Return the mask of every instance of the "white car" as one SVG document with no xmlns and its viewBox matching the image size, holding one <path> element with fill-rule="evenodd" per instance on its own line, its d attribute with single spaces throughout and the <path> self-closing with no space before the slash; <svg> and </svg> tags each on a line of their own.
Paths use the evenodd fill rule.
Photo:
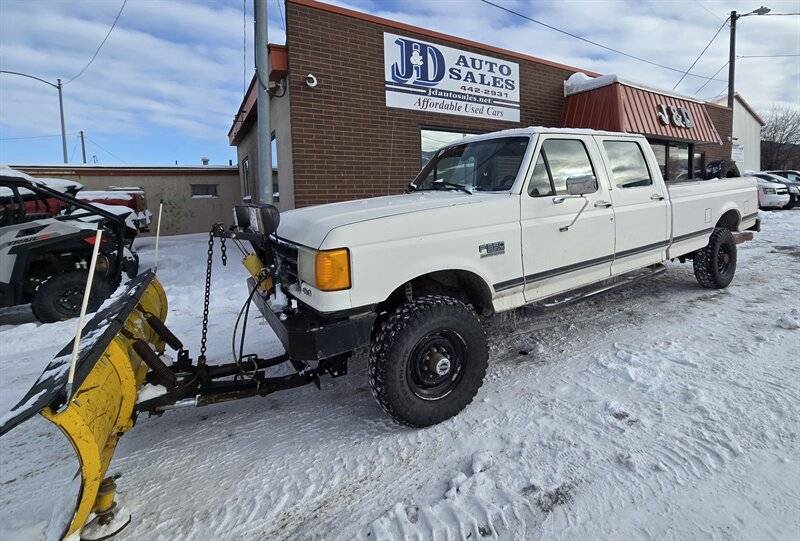
<svg viewBox="0 0 800 541">
<path fill-rule="evenodd" d="M 783 184 L 769 181 L 759 177 L 755 177 L 757 182 L 758 190 L 759 209 L 781 209 L 786 207 L 790 201 L 789 189 Z"/>
<path fill-rule="evenodd" d="M 736 266 L 736 243 L 752 237 L 748 229 L 758 230 L 758 195 L 754 178 L 732 178 L 665 184 L 650 144 L 642 135 L 576 129 L 524 128 L 468 137 L 439 149 L 409 186 L 410 193 L 296 209 L 281 214 L 274 245 L 277 266 L 275 295 L 256 297 L 256 302 L 294 362 L 319 361 L 345 374 L 347 356 L 358 347 L 370 346 L 369 374 L 373 393 L 387 413 L 402 423 L 421 428 L 452 417 L 474 399 L 487 368 L 488 346 L 478 313 L 484 316 L 529 304 L 551 306 L 591 296 L 664 271 L 667 259 L 692 260 L 696 278 L 702 287 L 724 288 L 732 281 Z M 286 293 L 290 303 L 276 302 Z"/>
</svg>

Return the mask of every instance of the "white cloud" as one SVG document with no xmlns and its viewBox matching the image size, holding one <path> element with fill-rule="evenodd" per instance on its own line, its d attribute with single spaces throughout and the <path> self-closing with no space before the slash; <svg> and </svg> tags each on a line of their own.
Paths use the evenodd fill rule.
<svg viewBox="0 0 800 541">
<path fill-rule="evenodd" d="M 228 152 L 226 134 L 242 97 L 242 4 L 238 0 L 204 3 L 181 0 L 129 1 L 116 29 L 91 67 L 64 90 L 68 131 L 85 130 L 95 136 L 146 136 L 157 142 L 183 137 L 213 145 L 222 153 Z M 584 0 L 563 1 L 493 0 L 502 5 L 590 39 L 669 66 L 686 69 L 733 8 L 745 13 L 756 5 L 749 0 L 732 2 L 705 0 L 701 3 L 720 18 L 707 12 L 697 2 Z M 611 73 L 670 89 L 681 76 L 595 47 L 511 15 L 477 0 L 443 0 L 424 2 L 350 0 L 336 3 L 380 16 L 603 73 Z M 3 69 L 32 73 L 49 80 L 66 79 L 80 71 L 103 38 L 119 8 L 119 2 L 73 2 L 0 0 L 0 64 Z M 54 89 L 25 79 L 0 76 L 0 137 L 58 133 L 57 103 Z M 800 57 L 738 60 L 737 89 L 762 112 L 775 103 L 800 104 Z M 753 16 L 739 21 L 738 52 L 744 55 L 796 54 L 800 53 L 800 17 L 757 17 Z M 693 71 L 709 76 L 727 61 L 728 33 L 725 28 Z M 285 42 L 276 2 L 271 1 L 270 42 Z M 246 81 L 252 73 L 252 18 L 250 13 L 245 24 L 247 50 Z M 800 11 L 800 1 L 769 0 L 774 12 Z M 689 76 L 677 90 L 693 94 L 704 80 Z M 706 98 L 725 91 L 725 82 L 713 81 L 699 95 Z M 725 80 L 727 69 L 717 76 Z"/>
</svg>

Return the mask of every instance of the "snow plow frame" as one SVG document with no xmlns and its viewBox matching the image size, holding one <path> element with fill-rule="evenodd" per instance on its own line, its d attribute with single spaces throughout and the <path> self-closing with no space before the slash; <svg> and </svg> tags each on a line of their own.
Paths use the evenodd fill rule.
<svg viewBox="0 0 800 541">
<path fill-rule="evenodd" d="M 81 486 L 74 514 L 64 533 L 66 537 L 81 531 L 93 512 L 97 517 L 114 511 L 114 481 L 104 478 L 120 437 L 134 426 L 137 394 L 145 379 L 148 366 L 136 352 L 135 343 L 145 340 L 163 353 L 164 342 L 147 322 L 147 317 L 165 320 L 167 312 L 167 300 L 163 289 L 153 273 L 148 271 L 133 279 L 122 293 L 116 295 L 99 310 L 84 328 L 75 367 L 74 394 L 67 398 L 67 381 L 72 343 L 65 347 L 49 364 L 31 389 L 12 410 L 0 428 L 0 436 L 38 413 L 57 426 L 68 439 L 77 455 L 80 464 Z"/>
<path fill-rule="evenodd" d="M 193 361 L 183 343 L 164 325 L 168 311 L 166 294 L 153 271 L 147 271 L 131 280 L 124 291 L 119 291 L 86 323 L 78 348 L 72 397 L 67 397 L 67 380 L 73 341 L 52 360 L 30 390 L 0 423 L 0 436 L 38 413 L 57 426 L 67 436 L 79 459 L 81 479 L 80 492 L 72 518 L 63 535 L 69 537 L 79 533 L 83 539 L 102 539 L 115 534 L 130 521 L 130 515 L 114 501 L 117 487 L 113 478 L 105 477 L 120 437 L 134 426 L 138 412 L 161 415 L 164 411 L 187 406 L 201 406 L 269 394 L 314 383 L 319 388 L 321 375 L 342 376 L 347 374 L 347 361 L 353 349 L 368 342 L 375 314 L 320 323 L 319 317 L 305 310 L 291 309 L 275 314 L 265 300 L 273 288 L 276 268 L 270 235 L 276 230 L 279 217 L 276 208 L 261 204 L 236 207 L 236 226 L 226 229 L 216 223 L 210 232 L 201 354 Z M 232 364 L 206 364 L 205 343 L 214 238 L 232 240 L 244 252 L 243 264 L 250 274 L 244 311 L 253 300 L 284 346 L 285 353 L 267 358 L 242 353 L 244 329 L 238 354 Z M 282 376 L 267 376 L 267 369 L 289 361 L 295 372 Z M 162 387 L 146 397 L 139 392 L 145 384 Z M 171 365 L 164 362 L 167 347 L 177 352 Z M 242 249 L 241 241 L 250 242 L 252 253 Z M 307 361 L 318 361 L 313 369 Z M 223 248 L 223 265 L 227 258 Z"/>
</svg>

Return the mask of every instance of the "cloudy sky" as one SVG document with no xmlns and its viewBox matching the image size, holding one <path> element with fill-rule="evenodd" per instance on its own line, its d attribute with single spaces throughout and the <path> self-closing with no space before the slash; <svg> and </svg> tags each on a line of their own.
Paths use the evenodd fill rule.
<svg viewBox="0 0 800 541">
<path fill-rule="evenodd" d="M 227 144 L 227 132 L 242 97 L 245 82 L 252 74 L 252 0 L 203 1 L 167 0 L 128 0 L 116 28 L 93 63 L 82 75 L 64 87 L 65 112 L 71 163 L 81 160 L 76 132 L 83 129 L 87 136 L 87 155 L 102 164 L 196 164 L 202 155 L 219 165 L 235 159 L 235 150 Z M 731 11 L 748 12 L 764 3 L 775 12 L 800 12 L 800 0 L 717 1 L 713 0 L 576 0 L 572 1 L 492 0 L 508 8 L 586 38 L 676 69 L 687 69 Z M 423 2 L 376 0 L 349 0 L 338 5 L 604 73 L 612 73 L 671 90 L 680 77 L 680 73 L 642 63 L 571 38 L 476 0 L 430 0 Z M 69 80 L 86 65 L 120 9 L 121 0 L 0 0 L 0 69 L 29 73 L 48 80 Z M 0 74 L 0 163 L 59 163 L 61 159 L 56 91 L 40 82 Z M 737 61 L 737 88 L 758 111 L 766 111 L 774 104 L 800 105 L 800 57 L 742 58 Z M 737 31 L 738 55 L 747 56 L 800 54 L 800 17 L 754 16 L 739 20 Z M 728 31 L 725 27 L 692 72 L 711 77 L 728 59 Z M 725 93 L 727 72 L 724 68 L 711 83 L 689 75 L 676 90 L 708 99 Z M 283 0 L 270 0 L 270 42 L 284 43 Z M 247 11 L 243 22 L 243 3 Z"/>
</svg>

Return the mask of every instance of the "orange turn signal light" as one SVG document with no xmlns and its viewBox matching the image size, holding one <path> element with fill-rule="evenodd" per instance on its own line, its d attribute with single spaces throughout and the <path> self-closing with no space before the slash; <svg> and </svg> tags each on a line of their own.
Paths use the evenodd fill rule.
<svg viewBox="0 0 800 541">
<path fill-rule="evenodd" d="M 349 250 L 345 248 L 339 249 L 320 251 L 316 252 L 315 259 L 315 273 L 316 287 L 323 291 L 337 291 L 351 288 L 349 257 Z"/>
</svg>

